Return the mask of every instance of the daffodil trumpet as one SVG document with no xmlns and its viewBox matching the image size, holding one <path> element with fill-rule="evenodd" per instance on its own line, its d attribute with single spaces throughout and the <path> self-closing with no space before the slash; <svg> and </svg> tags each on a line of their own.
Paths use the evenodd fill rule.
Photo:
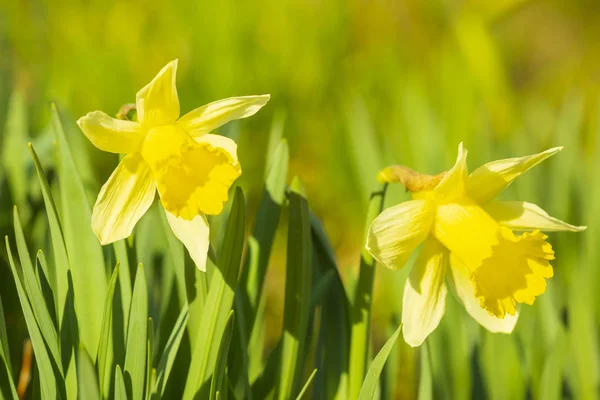
<svg viewBox="0 0 600 400">
<path fill-rule="evenodd" d="M 583 231 L 587 227 L 571 225 L 550 216 L 536 204 L 520 201 L 493 200 L 520 175 L 560 151 L 563 147 L 555 147 L 541 153 L 523 157 L 500 160 L 486 164 L 469 174 L 466 161 L 467 153 L 461 142 L 455 165 L 448 171 L 434 176 L 422 174 L 403 166 L 388 167 L 379 173 L 378 179 L 382 182 L 403 184 L 410 193 L 413 199 L 384 210 L 371 224 L 367 237 L 366 249 L 378 262 L 391 269 L 399 269 L 404 266 L 412 253 L 422 246 L 404 287 L 402 319 L 404 340 L 410 345 L 419 346 L 438 325 L 444 313 L 446 295 L 450 287 L 472 317 L 485 328 L 493 332 L 512 333 L 518 318 L 518 303 L 533 304 L 536 297 L 544 293 L 547 280 L 554 275 L 550 261 L 556 256 L 543 231 Z"/>
<path fill-rule="evenodd" d="M 228 198 L 228 190 L 242 172 L 237 155 L 237 145 L 233 140 L 210 132 L 230 121 L 252 116 L 268 102 L 270 95 L 233 97 L 213 102 L 193 110 L 181 117 L 176 83 L 177 59 L 168 63 L 151 82 L 137 93 L 135 105 L 138 121 L 131 121 L 127 117 L 134 107 L 123 108 L 116 119 L 100 111 L 91 112 L 77 121 L 79 126 L 88 139 L 99 149 L 107 152 L 126 154 L 100 191 L 92 212 L 92 228 L 101 243 L 105 245 L 130 236 L 135 225 L 152 204 L 157 190 L 169 224 L 176 237 L 182 241 L 199 269 L 205 270 L 209 239 L 209 226 L 206 216 L 219 214 Z"/>
</svg>

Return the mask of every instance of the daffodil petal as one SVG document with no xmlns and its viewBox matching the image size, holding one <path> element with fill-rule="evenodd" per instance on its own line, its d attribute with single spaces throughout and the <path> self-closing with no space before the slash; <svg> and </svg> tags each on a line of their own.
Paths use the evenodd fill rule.
<svg viewBox="0 0 600 400">
<path fill-rule="evenodd" d="M 488 330 L 495 333 L 504 333 L 508 334 L 512 332 L 518 320 L 519 314 L 518 307 L 514 315 L 506 314 L 503 319 L 494 316 L 480 306 L 480 301 L 475 295 L 475 290 L 467 269 L 456 256 L 451 254 L 450 257 L 450 268 L 448 276 L 448 280 L 450 287 L 464 306 L 467 312 L 482 326 Z"/>
<path fill-rule="evenodd" d="M 180 106 L 176 86 L 176 75 L 178 60 L 173 60 L 164 67 L 161 70 L 151 82 L 139 91 L 136 96 L 136 104 L 138 119 L 143 125 L 150 126 L 162 125 L 172 123 L 179 117 L 180 111 Z"/>
<path fill-rule="evenodd" d="M 524 231 L 530 231 L 538 229 L 545 232 L 562 231 L 578 232 L 583 231 L 588 227 L 582 226 L 575 226 L 562 221 L 551 216 L 540 207 L 531 203 L 519 201 L 499 201 L 493 200 L 482 206 L 487 212 L 502 225 L 515 230 Z"/>
<path fill-rule="evenodd" d="M 177 217 L 165 210 L 168 222 L 175 236 L 183 243 L 197 267 L 202 271 L 206 271 L 206 263 L 209 246 L 209 234 L 210 232 L 208 222 L 203 214 L 198 215 L 191 220 L 186 220 L 180 217 Z"/>
<path fill-rule="evenodd" d="M 142 155 L 152 170 L 158 185 L 158 189 L 163 207 L 177 217 L 181 217 L 186 220 L 191 220 L 201 214 L 215 215 L 220 213 L 228 197 L 228 190 L 241 173 L 241 167 L 227 150 L 215 146 L 209 142 L 197 142 L 176 125 L 168 125 L 150 129 L 142 147 Z"/>
<path fill-rule="evenodd" d="M 391 207 L 382 212 L 372 223 L 369 230 L 366 247 L 369 252 L 378 262 L 391 269 L 398 269 L 402 267 L 416 247 L 426 239 L 433 220 L 433 211 L 431 202 L 424 200 L 411 200 Z"/>
<path fill-rule="evenodd" d="M 80 118 L 77 123 L 87 138 L 91 141 L 94 146 L 103 151 L 114 153 L 131 153 L 136 151 L 139 147 L 144 135 L 138 123 L 131 121 L 119 120 L 111 117 L 100 111 L 94 111 Z"/>
<path fill-rule="evenodd" d="M 439 200 L 443 202 L 450 201 L 457 198 L 462 197 L 465 193 L 466 184 L 468 176 L 468 169 L 466 160 L 468 151 L 464 149 L 463 143 L 459 143 L 457 159 L 454 166 L 447 172 L 435 189 L 436 194 L 438 195 Z"/>
<path fill-rule="evenodd" d="M 496 197 L 517 178 L 522 174 L 531 168 L 562 150 L 562 147 L 556 147 L 537 154 L 527 156 L 494 161 L 486 164 L 478 168 L 469 176 L 467 186 L 467 192 L 470 198 L 480 204 L 484 204 Z"/>
<path fill-rule="evenodd" d="M 131 234 L 135 225 L 151 205 L 155 196 L 156 184 L 152 176 L 152 172 L 139 153 L 133 153 L 126 156 L 119 164 L 100 191 L 92 212 L 92 228 L 101 243 L 105 245 L 127 237 Z"/>
<path fill-rule="evenodd" d="M 417 259 L 406 282 L 404 289 L 402 318 L 403 328 L 403 334 L 405 342 L 414 347 L 421 345 L 430 333 L 436 329 L 445 311 L 445 302 L 447 291 L 445 280 L 448 261 L 448 251 L 435 239 L 430 237 L 425 241 Z"/>
<path fill-rule="evenodd" d="M 237 145 L 235 141 L 227 137 L 221 135 L 211 134 L 206 134 L 199 137 L 195 138 L 196 142 L 201 143 L 207 143 L 213 146 L 213 147 L 222 149 L 226 151 L 230 155 L 233 160 L 234 165 L 238 163 L 237 150 Z"/>
<path fill-rule="evenodd" d="M 177 122 L 187 133 L 194 137 L 197 137 L 210 132 L 219 127 L 233 120 L 245 118 L 253 115 L 261 109 L 270 99 L 270 95 L 265 95 L 233 97 L 216 101 L 195 109 L 181 117 Z"/>
</svg>

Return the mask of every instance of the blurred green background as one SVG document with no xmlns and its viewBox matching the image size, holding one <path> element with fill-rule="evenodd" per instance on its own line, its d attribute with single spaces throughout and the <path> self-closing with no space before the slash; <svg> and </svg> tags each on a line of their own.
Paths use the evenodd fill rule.
<svg viewBox="0 0 600 400">
<path fill-rule="evenodd" d="M 403 164 L 432 174 L 451 167 L 460 140 L 468 147 L 470 169 L 490 160 L 534 153 L 562 144 L 566 150 L 525 176 L 508 190 L 504 197 L 535 202 L 558 218 L 590 227 L 584 234 L 551 234 L 551 240 L 557 252 L 556 273 L 547 293 L 532 307 L 525 307 L 515 335 L 508 337 L 483 333 L 451 299 L 447 315 L 428 343 L 435 383 L 468 396 L 482 384 L 489 398 L 543 398 L 549 384 L 566 397 L 591 398 L 597 397 L 599 296 L 596 291 L 600 210 L 600 134 L 598 98 L 600 91 L 600 7 L 596 0 L 562 1 L 497 0 L 493 2 L 442 0 L 424 1 L 288 0 L 192 2 L 0 0 L 0 137 L 2 173 L 0 232 L 10 233 L 10 204 L 22 202 L 14 179 L 32 172 L 5 163 L 7 154 L 21 151 L 24 159 L 30 158 L 23 143 L 6 140 L 8 130 L 24 129 L 41 153 L 52 153 L 48 103 L 54 101 L 73 119 L 96 109 L 115 114 L 123 103 L 135 102 L 135 94 L 169 60 L 179 58 L 178 84 L 182 113 L 213 100 L 231 96 L 270 93 L 273 100 L 253 118 L 226 127 L 221 132 L 236 137 L 244 173 L 239 182 L 248 194 L 251 216 L 261 196 L 265 154 L 270 130 L 281 131 L 290 142 L 291 158 L 290 176 L 299 175 L 305 184 L 311 206 L 325 224 L 347 283 L 354 279 L 363 242 L 363 225 L 370 191 L 377 189 L 376 171 L 391 163 Z M 394 273 L 378 268 L 373 312 L 375 349 L 379 347 L 397 325 L 407 269 Z M 399 344 L 387 370 L 389 384 L 399 398 L 412 398 L 419 389 L 420 352 Z M 117 156 L 101 153 L 76 134 L 71 137 L 94 163 L 80 166 L 87 184 L 98 189 L 116 165 Z M 268 281 L 268 319 L 276 332 L 282 308 L 283 251 L 275 251 Z M 23 107 L 28 126 L 5 119 L 10 107 Z M 387 200 L 390 205 L 408 198 L 402 188 L 393 187 Z"/>
</svg>

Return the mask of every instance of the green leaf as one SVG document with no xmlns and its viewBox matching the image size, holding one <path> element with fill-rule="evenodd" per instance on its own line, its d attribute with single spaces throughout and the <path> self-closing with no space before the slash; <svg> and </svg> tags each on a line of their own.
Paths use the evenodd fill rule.
<svg viewBox="0 0 600 400">
<path fill-rule="evenodd" d="M 278 372 L 282 351 L 282 340 L 280 339 L 268 358 L 265 366 L 261 374 L 253 383 L 251 388 L 253 397 L 259 399 L 274 398 L 274 391 L 278 382 Z"/>
<path fill-rule="evenodd" d="M 61 374 L 63 373 L 59 349 L 58 336 L 57 331 L 46 304 L 44 296 L 37 280 L 20 222 L 16 205 L 13 209 L 13 218 L 16 243 L 23 274 L 26 292 L 28 296 L 35 317 L 41 332 L 47 344 L 51 354 Z"/>
<path fill-rule="evenodd" d="M 300 392 L 296 398 L 296 400 L 301 400 L 307 391 L 315 377 L 318 370 L 315 368 L 311 374 L 302 388 Z"/>
<path fill-rule="evenodd" d="M 144 398 L 144 394 L 146 367 L 147 333 L 148 311 L 148 298 L 147 287 L 143 265 L 139 264 L 136 275 L 129 318 L 126 350 L 124 375 L 127 390 L 128 398 L 135 400 L 140 400 Z"/>
<path fill-rule="evenodd" d="M 115 378 L 114 397 L 115 400 L 128 400 L 128 397 L 126 389 L 123 375 L 121 369 L 119 365 L 117 365 L 116 368 Z"/>
<path fill-rule="evenodd" d="M 369 334 L 373 284 L 375 272 L 375 262 L 369 253 L 364 249 L 362 249 L 358 280 L 355 287 L 354 296 L 352 300 L 351 317 L 352 324 L 351 331 L 350 365 L 349 370 L 349 398 L 357 398 L 361 389 L 360 384 L 364 378 L 370 346 Z M 383 190 L 372 194 L 365 224 L 365 239 L 368 234 L 368 230 L 375 217 L 382 212 L 386 193 L 387 185 L 384 185 Z M 367 241 L 363 239 L 363 244 Z"/>
<path fill-rule="evenodd" d="M 119 276 L 120 298 L 123 311 L 123 315 L 128 315 L 132 294 L 132 288 L 130 272 L 130 267 L 128 250 L 126 240 L 119 240 L 113 244 L 113 246 L 117 260 L 121 266 Z M 127 321 L 126 320 L 124 328 L 126 333 L 127 326 L 126 325 Z"/>
<path fill-rule="evenodd" d="M 374 398 L 376 389 L 379 382 L 379 378 L 381 374 L 388 357 L 392 350 L 398 338 L 402 328 L 401 324 L 390 338 L 384 345 L 371 364 L 368 370 L 360 391 L 358 398 L 360 400 L 369 400 Z"/>
<path fill-rule="evenodd" d="M 312 279 L 312 254 L 311 231 L 308 203 L 302 194 L 302 184 L 296 177 L 292 184 L 296 191 L 290 191 L 289 197 L 290 202 L 285 292 L 282 351 L 280 366 L 280 374 L 277 393 L 279 399 L 289 399 L 300 390 L 305 356 L 305 352 L 308 348 L 307 335 Z"/>
<path fill-rule="evenodd" d="M 67 270 L 67 295 L 65 301 L 64 313 L 60 328 L 61 338 L 61 347 L 62 365 L 65 372 L 65 381 L 67 393 L 67 398 L 77 398 L 77 392 L 78 388 L 77 381 L 76 360 L 80 344 L 78 323 L 75 311 L 74 287 L 71 272 Z"/>
<path fill-rule="evenodd" d="M 146 400 L 150 399 L 151 396 L 151 392 L 154 387 L 152 384 L 152 372 L 153 370 L 152 365 L 153 357 L 154 335 L 154 329 L 153 322 L 152 318 L 148 318 L 147 335 L 147 347 L 146 352 L 147 356 L 146 365 L 146 375 L 145 396 Z"/>
<path fill-rule="evenodd" d="M 116 283 L 119 278 L 120 264 L 121 263 L 117 262 L 110 280 L 108 290 L 106 295 L 101 332 L 97 355 L 97 364 L 100 386 L 100 390 L 103 398 L 107 397 L 110 390 L 111 382 L 111 374 L 114 357 L 111 344 L 112 340 L 112 322 L 113 318 L 112 314 L 114 297 Z"/>
<path fill-rule="evenodd" d="M 26 221 L 29 214 L 27 206 L 27 160 L 25 151 L 28 141 L 28 116 L 24 93 L 22 90 L 15 90 L 11 95 L 8 107 L 3 135 L 2 150 L 0 160 L 5 171 L 9 186 L 11 195 L 13 202 L 25 212 Z"/>
<path fill-rule="evenodd" d="M 315 256 L 316 269 L 322 277 L 319 281 L 326 279 L 328 284 L 322 295 L 318 341 L 317 346 L 316 365 L 320 372 L 316 379 L 313 397 L 320 399 L 347 399 L 347 394 L 350 340 L 350 326 L 349 313 L 350 305 L 340 276 L 337 267 L 333 252 L 321 224 L 311 212 L 311 222 L 313 245 Z M 330 334 L 336 332 L 335 336 Z"/>
<path fill-rule="evenodd" d="M 234 311 L 232 310 L 229 314 L 226 327 L 220 344 L 215 368 L 212 376 L 210 392 L 210 399 L 215 399 L 217 393 L 224 390 L 223 381 L 226 370 L 227 361 L 229 348 L 233 332 L 234 318 Z"/>
<path fill-rule="evenodd" d="M 0 358 L 4 367 L 4 372 L 0 369 L 0 398 L 7 391 L 9 391 L 13 400 L 17 400 L 18 396 L 12 375 L 11 358 L 10 360 L 9 345 L 6 329 L 4 313 L 1 298 L 0 300 Z"/>
<path fill-rule="evenodd" d="M 564 332 L 559 331 L 555 342 L 546 358 L 543 368 L 543 372 L 541 378 L 538 389 L 539 397 L 537 398 L 548 400 L 559 400 L 563 398 L 562 388 L 563 380 L 562 373 L 568 352 L 568 340 L 567 336 Z"/>
<path fill-rule="evenodd" d="M 430 360 L 430 345 L 426 342 L 422 347 L 420 352 L 420 356 L 421 362 L 419 385 L 418 390 L 418 400 L 434 400 L 433 391 L 433 381 L 432 366 Z"/>
<path fill-rule="evenodd" d="M 78 352 L 77 363 L 78 392 L 79 398 L 88 400 L 100 400 L 101 396 L 98 386 L 98 381 L 93 363 L 89 355 L 85 349 L 81 347 Z"/>
<path fill-rule="evenodd" d="M 154 391 L 161 397 L 162 397 L 174 362 L 182 339 L 185 332 L 185 328 L 187 324 L 189 313 L 187 303 L 185 303 L 183 308 L 181 311 L 169 338 L 166 345 L 157 368 L 157 378 Z"/>
<path fill-rule="evenodd" d="M 202 315 L 201 324 L 203 328 L 195 339 L 196 344 L 184 392 L 184 399 L 193 399 L 201 389 L 200 397 L 204 397 L 208 394 L 210 379 L 215 367 L 220 344 L 227 322 L 228 316 L 233 304 L 236 282 L 240 266 L 244 242 L 245 228 L 245 202 L 242 190 L 236 187 L 225 235 L 218 257 L 217 267 L 213 272 L 209 291 Z"/>
<path fill-rule="evenodd" d="M 11 360 L 10 355 L 10 350 L 6 328 L 5 321 L 5 316 L 1 298 L 0 299 L 0 349 L 2 357 L 6 363 L 7 370 L 12 376 L 12 369 L 10 361 Z"/>
<path fill-rule="evenodd" d="M 53 248 L 55 272 L 55 277 L 49 277 L 49 281 L 56 281 L 55 292 L 56 290 L 56 313 L 59 321 L 63 320 L 64 306 L 68 289 L 67 272 L 69 269 L 69 260 L 67 255 L 66 246 L 61 225 L 55 203 L 52 197 L 50 187 L 47 181 L 46 176 L 33 146 L 29 143 L 29 147 L 37 173 L 40 186 L 45 205 L 46 213 L 48 220 Z"/>
<path fill-rule="evenodd" d="M 77 167 L 66 139 L 62 124 L 56 107 L 52 105 L 52 118 L 59 158 L 58 167 L 59 185 L 61 197 L 62 215 L 65 242 L 69 257 L 70 265 L 77 267 L 71 269 L 75 290 L 76 308 L 82 342 L 88 351 L 92 351 L 91 356 L 95 359 L 100 334 L 102 319 L 102 308 L 107 287 L 107 280 L 102 249 L 99 242 L 91 228 L 91 211 L 87 195 Z"/>
<path fill-rule="evenodd" d="M 251 337 L 256 336 L 255 330 L 261 329 L 255 322 L 260 320 L 257 315 L 262 294 L 263 286 L 274 238 L 278 225 L 285 193 L 289 156 L 288 146 L 286 139 L 281 139 L 270 159 L 266 175 L 266 186 L 258 210 L 252 236 L 248 239 L 248 250 L 241 273 L 235 299 L 236 318 L 238 322 L 234 328 L 234 339 L 230 353 L 229 372 L 229 378 L 234 385 L 244 384 L 244 392 L 240 395 L 248 395 L 249 383 L 249 364 L 252 357 L 248 353 L 258 349 L 248 346 Z M 263 358 L 261 353 L 258 358 Z"/>
<path fill-rule="evenodd" d="M 45 399 L 57 399 L 65 396 L 60 394 L 65 392 L 59 389 L 56 382 L 61 382 L 62 378 L 58 379 L 54 374 L 51 360 L 45 345 L 42 334 L 37 324 L 31 307 L 28 300 L 20 275 L 15 264 L 9 244 L 8 237 L 5 237 L 5 243 L 11 269 L 15 283 L 19 299 L 35 355 L 35 360 L 38 368 L 41 397 Z"/>
<path fill-rule="evenodd" d="M 44 254 L 42 250 L 38 250 L 36 257 L 36 276 L 40 287 L 41 287 L 45 302 L 55 327 L 58 326 L 56 310 L 57 308 L 56 303 L 57 299 L 56 294 L 56 282 L 51 280 L 56 278 L 56 273 L 53 264 L 49 267 Z"/>
</svg>

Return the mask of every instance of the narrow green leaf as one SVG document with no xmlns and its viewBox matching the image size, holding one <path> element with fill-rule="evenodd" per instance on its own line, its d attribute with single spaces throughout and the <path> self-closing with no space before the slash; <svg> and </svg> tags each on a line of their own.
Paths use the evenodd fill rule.
<svg viewBox="0 0 600 400">
<path fill-rule="evenodd" d="M 115 400 L 128 400 L 128 397 L 126 389 L 123 375 L 121 369 L 119 365 L 117 365 L 116 368 L 115 378 L 114 397 Z"/>
<path fill-rule="evenodd" d="M 98 371 L 100 386 L 100 390 L 103 398 L 107 397 L 110 390 L 111 382 L 111 374 L 114 357 L 111 344 L 112 340 L 112 315 L 114 296 L 117 280 L 119 279 L 120 263 L 117 262 L 110 280 L 108 289 L 105 301 L 102 325 L 96 363 Z"/>
<path fill-rule="evenodd" d="M 285 193 L 289 156 L 288 146 L 286 139 L 280 139 L 274 153 L 270 155 L 266 172 L 265 189 L 258 210 L 255 224 L 252 235 L 248 241 L 248 249 L 244 262 L 235 298 L 235 306 L 237 323 L 234 328 L 234 339 L 230 353 L 229 372 L 230 380 L 236 388 L 242 387 L 243 393 L 239 393 L 240 397 L 249 396 L 250 379 L 248 375 L 250 359 L 248 352 L 254 349 L 248 345 L 251 337 L 256 337 L 255 330 L 259 330 L 263 327 L 256 327 L 255 321 L 261 321 L 256 317 L 262 295 L 263 286 L 274 238 L 278 225 Z M 273 130 L 273 134 L 277 134 L 277 130 Z"/>
<path fill-rule="evenodd" d="M 568 351 L 568 341 L 565 333 L 561 330 L 558 334 L 554 345 L 552 346 L 543 366 L 543 370 L 537 393 L 540 393 L 538 398 L 548 400 L 559 400 L 563 398 L 562 388 L 563 380 L 562 373 Z"/>
<path fill-rule="evenodd" d="M 0 358 L 4 367 L 4 375 L 2 372 L 0 366 L 0 397 L 2 397 L 2 393 L 7 390 L 10 392 L 12 400 L 17 400 L 18 396 L 12 374 L 11 360 L 10 357 L 9 346 L 6 329 L 4 313 L 1 298 L 0 299 Z"/>
<path fill-rule="evenodd" d="M 36 275 L 38 283 L 41 288 L 48 311 L 56 328 L 58 325 L 58 320 L 56 312 L 57 307 L 56 306 L 56 282 L 50 282 L 56 275 L 54 268 L 48 266 L 45 256 L 42 250 L 38 250 L 36 257 Z"/>
<path fill-rule="evenodd" d="M 283 139 L 274 153 L 272 163 L 266 179 L 266 186 L 257 213 L 256 222 L 250 242 L 254 243 L 245 259 L 244 266 L 240 279 L 241 284 L 239 294 L 244 301 L 244 324 L 248 330 L 252 329 L 261 295 L 267 267 L 276 230 L 278 226 L 281 209 L 284 198 L 289 156 L 287 141 Z"/>
<path fill-rule="evenodd" d="M 278 376 L 279 368 L 282 352 L 282 340 L 280 339 L 268 358 L 265 366 L 261 374 L 252 384 L 251 391 L 252 389 L 252 396 L 257 399 L 274 398 L 274 392 L 278 383 Z"/>
<path fill-rule="evenodd" d="M 56 399 L 61 397 L 59 389 L 57 385 L 62 379 L 58 379 L 54 374 L 51 360 L 44 343 L 44 339 L 35 319 L 32 309 L 30 305 L 19 273 L 13 258 L 8 239 L 8 237 L 5 237 L 5 243 L 11 269 L 15 283 L 18 295 L 33 348 L 40 378 L 39 382 L 40 384 L 41 397 L 45 399 Z"/>
<path fill-rule="evenodd" d="M 326 277 L 328 285 L 324 290 L 320 304 L 320 320 L 317 346 L 316 365 L 320 372 L 316 378 L 315 387 L 313 397 L 319 399 L 347 399 L 350 343 L 350 322 L 349 315 L 350 305 L 340 276 L 337 267 L 333 252 L 321 224 L 311 212 L 311 222 L 313 245 L 315 256 L 316 269 L 322 277 Z M 332 331 L 337 333 L 331 336 Z"/>
<path fill-rule="evenodd" d="M 11 194 L 14 203 L 22 209 L 26 213 L 25 218 L 26 221 L 28 214 L 27 201 L 27 162 L 25 150 L 28 142 L 28 123 L 27 108 L 23 91 L 17 89 L 12 94 L 9 101 L 4 130 L 1 155 L 0 159 L 1 165 L 5 171 Z"/>
<path fill-rule="evenodd" d="M 78 352 L 77 363 L 78 392 L 79 398 L 88 400 L 100 400 L 101 397 L 98 385 L 98 381 L 93 363 L 89 355 L 85 349 L 81 347 Z"/>
<path fill-rule="evenodd" d="M 205 304 L 201 322 L 202 329 L 195 340 L 196 344 L 184 392 L 184 399 L 193 399 L 201 389 L 200 398 L 204 397 L 208 394 L 210 379 L 215 367 L 219 347 L 227 322 L 229 312 L 232 308 L 237 278 L 240 266 L 244 242 L 245 226 L 245 202 L 242 190 L 237 186 L 235 193 L 225 234 L 218 258 L 217 267 L 213 272 L 209 292 Z"/>
<path fill-rule="evenodd" d="M 153 358 L 154 336 L 154 329 L 153 322 L 152 318 L 148 318 L 147 334 L 146 365 L 146 374 L 145 397 L 146 400 L 150 399 L 151 395 L 151 390 L 155 387 L 152 384 L 152 373 L 153 369 L 152 366 Z"/>
<path fill-rule="evenodd" d="M 362 400 L 369 400 L 374 398 L 376 389 L 379 382 L 379 378 L 389 355 L 391 352 L 398 338 L 402 328 L 401 324 L 390 338 L 384 345 L 371 364 L 368 370 L 357 399 Z"/>
<path fill-rule="evenodd" d="M 418 391 L 418 400 L 434 400 L 433 391 L 433 378 L 431 361 L 431 352 L 430 347 L 427 342 L 421 347 L 420 356 L 421 361 L 420 364 L 420 375 Z"/>
<path fill-rule="evenodd" d="M 129 317 L 127 340 L 124 373 L 125 382 L 127 390 L 128 398 L 135 400 L 141 400 L 144 396 L 146 368 L 147 332 L 148 310 L 148 298 L 147 287 L 143 265 L 139 264 L 136 274 Z"/>
<path fill-rule="evenodd" d="M 23 274 L 26 292 L 28 296 L 35 317 L 41 332 L 47 344 L 51 354 L 62 375 L 63 373 L 59 348 L 57 331 L 46 304 L 44 296 L 37 280 L 20 222 L 18 211 L 16 205 L 13 209 L 13 218 L 16 243 Z"/>
<path fill-rule="evenodd" d="M 302 193 L 302 184 L 296 177 L 292 184 L 293 190 L 289 193 L 290 203 L 285 290 L 282 352 L 277 395 L 279 399 L 290 399 L 294 393 L 299 391 L 304 370 L 305 352 L 308 347 L 307 338 L 308 320 L 310 309 L 310 302 L 312 278 L 312 254 L 311 231 L 308 203 Z"/>
<path fill-rule="evenodd" d="M 126 240 L 121 240 L 114 243 L 113 246 L 117 260 L 121 266 L 119 274 L 119 284 L 121 299 L 121 303 L 123 311 L 123 315 L 128 315 L 132 294 L 132 288 L 130 272 L 130 267 L 128 250 Z M 127 329 L 126 322 L 125 322 L 125 333 Z"/>
<path fill-rule="evenodd" d="M 107 288 L 107 280 L 102 249 L 99 242 L 91 228 L 91 210 L 86 192 L 78 169 L 75 163 L 56 107 L 52 105 L 52 119 L 59 157 L 58 167 L 59 185 L 61 197 L 62 215 L 65 242 L 71 265 L 79 267 L 71 269 L 75 291 L 77 316 L 79 321 L 81 339 L 86 349 L 93 353 L 89 354 L 95 359 L 101 329 L 102 317 L 102 309 Z"/>
<path fill-rule="evenodd" d="M 79 328 L 75 308 L 74 286 L 70 269 L 67 272 L 67 295 L 65 300 L 64 313 L 60 326 L 62 366 L 65 371 L 65 381 L 67 393 L 67 398 L 77 398 L 77 389 L 78 391 L 76 364 L 76 360 L 80 344 L 79 335 Z"/>
<path fill-rule="evenodd" d="M 357 398 L 361 389 L 360 385 L 364 378 L 365 374 L 370 346 L 370 319 L 373 284 L 375 272 L 375 262 L 369 253 L 364 249 L 362 249 L 358 280 L 355 287 L 354 296 L 352 300 L 351 317 L 352 324 L 351 331 L 350 363 L 349 372 L 349 398 Z M 368 230 L 375 217 L 382 212 L 386 193 L 387 185 L 384 185 L 383 190 L 372 194 L 365 224 L 365 239 L 368 234 Z"/>
<path fill-rule="evenodd" d="M 46 176 L 36 153 L 30 142 L 29 149 L 36 169 L 41 190 L 44 202 L 49 225 L 54 257 L 55 277 L 49 277 L 50 281 L 56 281 L 56 313 L 59 321 L 63 320 L 64 306 L 68 290 L 67 273 L 69 266 L 69 260 L 67 255 L 66 246 L 61 225 L 55 203 L 52 197 L 50 187 L 47 181 Z"/>
<path fill-rule="evenodd" d="M 301 400 L 307 391 L 310 386 L 316 375 L 318 370 L 315 368 L 311 374 L 302 388 L 300 392 L 296 398 L 296 400 Z"/>
<path fill-rule="evenodd" d="M 210 391 L 210 399 L 215 399 L 218 392 L 223 391 L 223 379 L 226 372 L 226 368 L 229 348 L 233 332 L 234 318 L 234 311 L 232 310 L 229 315 L 219 348 L 216 364 L 212 377 Z"/>
<path fill-rule="evenodd" d="M 166 385 L 182 339 L 185 332 L 185 328 L 187 324 L 189 313 L 187 303 L 185 303 L 183 308 L 181 311 L 169 338 L 166 345 L 157 368 L 157 378 L 154 392 L 155 391 L 161 398 L 163 396 Z"/>
</svg>

